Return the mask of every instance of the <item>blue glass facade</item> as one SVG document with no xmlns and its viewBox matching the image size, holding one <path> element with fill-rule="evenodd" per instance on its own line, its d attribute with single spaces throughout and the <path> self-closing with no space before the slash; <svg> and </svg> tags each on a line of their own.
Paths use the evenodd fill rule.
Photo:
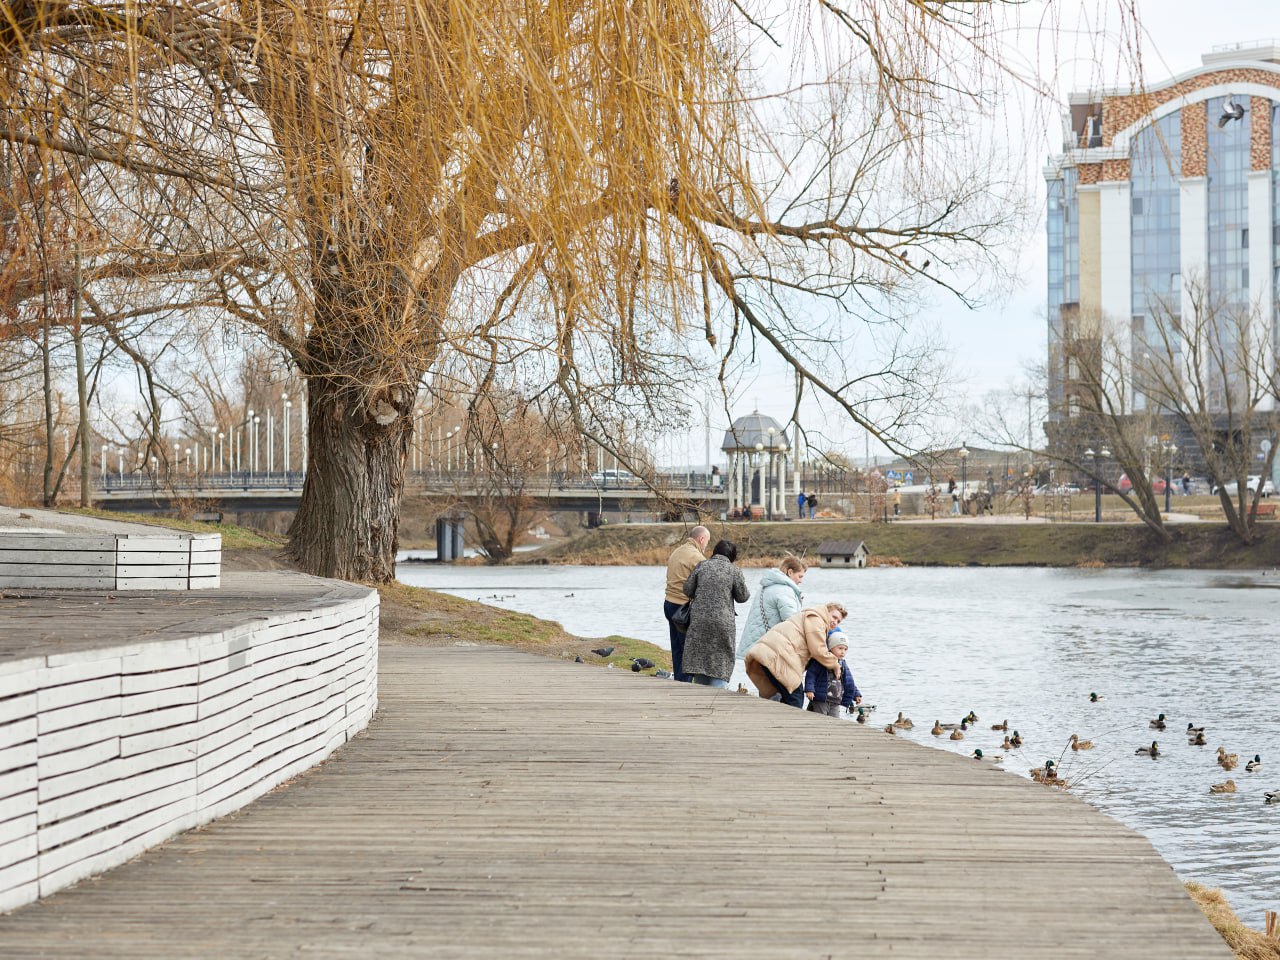
<svg viewBox="0 0 1280 960">
<path fill-rule="evenodd" d="M 1246 306 L 1249 299 L 1248 254 L 1248 183 L 1250 136 L 1250 103 L 1248 98 L 1239 98 L 1234 102 L 1245 109 L 1244 119 L 1219 126 L 1218 119 L 1222 114 L 1226 97 L 1208 100 L 1206 110 L 1207 152 L 1206 162 L 1208 225 L 1207 250 L 1207 277 L 1209 289 L 1216 304 Z"/>
<path fill-rule="evenodd" d="M 1180 306 L 1180 195 L 1181 113 L 1176 111 L 1134 135 L 1130 148 L 1131 200 L 1132 356 L 1141 358 L 1147 338 L 1156 333 L 1156 325 L 1171 313 L 1177 314 Z"/>
<path fill-rule="evenodd" d="M 1064 184 L 1061 178 L 1047 182 L 1047 210 L 1048 344 L 1050 361 L 1049 400 L 1051 409 L 1059 409 L 1063 398 L 1063 387 L 1060 366 L 1063 353 L 1063 327 L 1061 309 L 1064 298 Z"/>
</svg>

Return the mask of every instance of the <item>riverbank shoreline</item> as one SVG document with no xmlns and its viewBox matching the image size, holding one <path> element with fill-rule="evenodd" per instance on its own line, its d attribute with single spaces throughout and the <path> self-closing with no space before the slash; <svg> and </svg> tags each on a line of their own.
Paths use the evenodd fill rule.
<svg viewBox="0 0 1280 960">
<path fill-rule="evenodd" d="M 819 545 L 825 541 L 865 541 L 873 558 L 889 559 L 910 566 L 1148 567 L 1180 569 L 1269 569 L 1280 565 L 1280 525 L 1262 527 L 1259 542 L 1246 547 L 1223 525 L 1202 523 L 1171 526 L 1168 544 L 1142 526 L 1130 524 L 988 524 L 963 521 L 864 523 L 823 520 L 815 521 L 720 522 L 709 524 L 713 541 L 722 538 L 734 541 L 745 566 L 772 566 L 789 553 L 814 563 Z M 607 526 L 514 558 L 510 564 L 644 565 L 664 564 L 671 549 L 682 540 L 691 525 L 666 523 Z"/>
</svg>

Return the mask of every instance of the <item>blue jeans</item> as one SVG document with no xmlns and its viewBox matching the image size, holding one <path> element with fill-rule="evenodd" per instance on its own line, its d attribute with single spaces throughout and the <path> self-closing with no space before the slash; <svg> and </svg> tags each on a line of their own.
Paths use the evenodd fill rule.
<svg viewBox="0 0 1280 960">
<path fill-rule="evenodd" d="M 727 689 L 729 685 L 728 681 L 700 674 L 690 674 L 692 684 L 707 686 L 722 689 Z"/>
<path fill-rule="evenodd" d="M 681 631 L 671 622 L 671 618 L 674 613 L 681 605 L 664 600 L 664 614 L 669 626 L 669 638 L 672 657 L 674 680 L 681 682 L 691 682 L 690 676 L 683 672 L 683 656 L 685 641 L 685 633 Z"/>
</svg>

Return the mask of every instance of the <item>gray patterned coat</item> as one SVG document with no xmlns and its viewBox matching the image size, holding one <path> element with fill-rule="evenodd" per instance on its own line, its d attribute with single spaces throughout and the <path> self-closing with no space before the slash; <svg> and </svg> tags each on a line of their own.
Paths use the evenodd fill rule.
<svg viewBox="0 0 1280 960">
<path fill-rule="evenodd" d="M 723 557 L 715 555 L 697 565 L 684 584 L 684 593 L 691 598 L 691 624 L 686 636 L 682 667 L 685 673 L 700 674 L 713 678 L 728 681 L 732 674 L 736 655 L 736 629 L 734 601 L 745 604 L 751 597 L 740 569 Z"/>
</svg>

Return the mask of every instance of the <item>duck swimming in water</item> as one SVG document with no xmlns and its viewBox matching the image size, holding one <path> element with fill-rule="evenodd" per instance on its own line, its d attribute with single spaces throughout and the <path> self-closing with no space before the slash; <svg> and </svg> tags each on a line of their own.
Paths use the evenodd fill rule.
<svg viewBox="0 0 1280 960">
<path fill-rule="evenodd" d="M 1094 703 L 1102 701 L 1104 697 L 1095 692 L 1091 692 L 1089 695 L 1090 702 Z"/>
<path fill-rule="evenodd" d="M 1262 764 L 1261 759 L 1259 754 L 1255 754 L 1255 757 L 1251 760 L 1247 762 L 1245 768 L 1247 772 L 1255 772 L 1261 769 Z"/>
<path fill-rule="evenodd" d="M 1009 728 L 1007 719 L 998 724 L 990 726 L 993 731 L 1000 731 L 1007 732 Z"/>
<path fill-rule="evenodd" d="M 1224 747 L 1220 746 L 1217 751 L 1217 762 L 1223 769 L 1229 771 L 1238 766 L 1239 760 L 1238 754 L 1227 754 Z"/>
<path fill-rule="evenodd" d="M 944 732 L 944 728 L 939 721 L 935 720 L 935 724 L 931 730 L 931 734 L 935 736 L 941 736 Z"/>
<path fill-rule="evenodd" d="M 1149 722 L 1149 728 L 1156 729 L 1162 731 L 1166 730 L 1166 716 L 1164 713 L 1160 713 L 1158 717 Z"/>
<path fill-rule="evenodd" d="M 1080 740 L 1077 734 L 1073 733 L 1071 736 L 1071 749 L 1074 751 L 1086 750 L 1093 749 L 1094 745 L 1093 741 L 1089 740 Z"/>
<path fill-rule="evenodd" d="M 1227 779 L 1224 783 L 1212 784 L 1209 791 L 1212 794 L 1236 793 L 1236 785 L 1233 779 Z"/>
<path fill-rule="evenodd" d="M 1154 760 L 1159 754 L 1158 742 L 1153 741 L 1149 747 L 1140 747 L 1135 750 L 1135 754 L 1140 755 L 1150 755 Z"/>
</svg>

